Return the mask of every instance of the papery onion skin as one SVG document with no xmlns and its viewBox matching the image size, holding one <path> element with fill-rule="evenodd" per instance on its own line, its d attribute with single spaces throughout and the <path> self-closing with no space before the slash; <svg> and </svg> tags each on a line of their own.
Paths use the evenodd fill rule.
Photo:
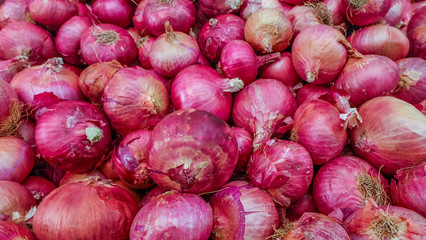
<svg viewBox="0 0 426 240">
<path fill-rule="evenodd" d="M 374 0 L 362 1 L 358 2 L 353 0 L 343 0 L 342 3 L 343 3 L 344 15 L 349 22 L 354 25 L 361 26 L 365 26 L 373 24 L 379 21 L 384 18 L 386 14 L 389 10 L 391 6 L 391 0 Z"/>
<path fill-rule="evenodd" d="M 102 158 L 110 148 L 112 139 L 110 127 L 106 118 L 100 110 L 94 106 L 88 103 L 79 101 L 65 101 L 54 105 L 45 112 L 39 119 L 37 123 L 35 134 L 36 143 L 39 151 L 44 160 L 56 167 L 66 171 L 81 172 L 87 171 L 93 168 Z"/>
<path fill-rule="evenodd" d="M 137 46 L 138 44 L 138 43 L 141 37 L 140 33 L 133 27 L 128 27 L 130 28 L 126 28 L 126 30 L 131 36 L 134 40 Z"/>
<path fill-rule="evenodd" d="M 0 221 L 0 239 L 9 240 L 35 240 L 35 238 L 32 232 L 27 228 L 22 225 L 5 221 Z"/>
<path fill-rule="evenodd" d="M 325 95 L 329 95 L 331 92 L 330 88 L 328 87 L 312 84 L 306 84 L 298 91 L 296 95 L 296 99 L 298 106 L 302 105 L 305 102 L 311 100 L 316 100 L 320 99 L 320 97 Z"/>
<path fill-rule="evenodd" d="M 82 182 L 67 184 L 56 189 L 47 196 L 38 207 L 33 220 L 33 229 L 37 239 L 53 240 L 54 239 L 66 239 L 75 240 L 79 239 L 114 240 L 122 240 L 127 239 L 132 221 L 138 210 L 137 202 L 123 189 L 117 186 L 112 185 L 102 181 L 87 180 Z"/>
<path fill-rule="evenodd" d="M 103 23 L 108 23 L 116 25 L 125 28 L 129 26 L 132 22 L 132 18 L 135 10 L 132 3 L 126 0 L 96 0 L 92 6 L 92 11 L 95 16 Z"/>
<path fill-rule="evenodd" d="M 359 127 L 355 128 L 350 131 L 350 137 L 352 146 L 356 154 L 360 157 L 368 161 L 386 175 L 393 175 L 398 169 L 413 166 L 422 163 L 426 158 L 426 150 L 424 147 L 426 143 L 426 116 L 410 104 L 396 98 L 387 96 L 385 97 L 378 97 L 368 101 L 359 107 L 358 111 L 363 121 Z"/>
<path fill-rule="evenodd" d="M 236 138 L 238 146 L 238 162 L 236 167 L 236 171 L 238 171 L 245 172 L 246 166 L 252 153 L 253 153 L 253 139 L 252 134 L 243 128 L 236 127 L 232 127 L 232 130 Z"/>
<path fill-rule="evenodd" d="M 145 239 L 165 239 L 176 240 L 180 239 L 197 240 L 205 240 L 209 239 L 210 233 L 212 228 L 213 220 L 212 208 L 200 197 L 194 194 L 184 193 L 180 193 L 176 191 L 169 191 L 154 198 L 149 202 L 139 211 L 134 220 L 130 232 L 130 240 Z"/>
<path fill-rule="evenodd" d="M 243 0 L 199 0 L 200 4 L 199 8 L 203 11 L 206 16 L 211 17 L 215 17 L 221 14 L 233 14 L 238 12 L 240 8 L 243 3 Z"/>
<path fill-rule="evenodd" d="M 299 76 L 296 72 L 293 65 L 291 58 L 291 54 L 288 52 L 281 53 L 281 57 L 273 62 L 267 64 L 263 66 L 259 69 L 259 78 L 274 79 L 278 80 L 286 85 L 287 87 L 292 88 L 302 81 Z"/>
<path fill-rule="evenodd" d="M 29 0 L 5 0 L 0 7 L 0 28 L 6 26 L 9 22 L 14 21 L 24 21 L 31 22 L 32 20 L 29 12 L 28 5 Z"/>
<path fill-rule="evenodd" d="M 106 178 L 102 172 L 97 169 L 94 169 L 94 170 L 87 172 L 78 173 L 67 171 L 69 172 L 65 172 L 64 176 L 62 178 L 59 183 L 59 186 L 62 186 L 69 183 L 73 183 L 90 179 L 106 179 Z"/>
<path fill-rule="evenodd" d="M 24 141 L 28 143 L 31 148 L 33 149 L 34 153 L 37 153 L 37 147 L 35 141 L 35 128 L 36 124 L 35 121 L 28 119 L 24 121 L 21 121 L 19 127 L 17 131 L 18 136 L 20 136 Z M 37 159 L 39 156 L 36 155 L 36 162 L 40 159 Z"/>
<path fill-rule="evenodd" d="M 284 13 L 286 13 L 284 9 L 283 3 L 282 3 L 278 0 L 253 0 L 247 1 L 249 0 L 242 0 L 243 3 L 240 9 L 240 15 L 243 19 L 247 20 L 249 16 L 260 9 L 265 8 L 274 8 L 278 9 Z"/>
<path fill-rule="evenodd" d="M 10 83 L 14 76 L 25 68 L 29 67 L 29 63 L 28 63 L 26 58 L 15 57 L 17 58 L 13 58 L 6 60 L 0 60 L 0 80 L 4 80 L 8 83 Z"/>
<path fill-rule="evenodd" d="M 419 103 L 426 99 L 426 60 L 419 58 L 404 58 L 396 61 L 400 71 L 400 78 L 398 86 L 393 94 L 396 97 L 403 100 L 413 104 Z"/>
<path fill-rule="evenodd" d="M 67 0 L 52 0 L 48 1 L 42 0 L 34 0 L 29 6 L 30 13 L 32 18 L 36 22 L 42 25 L 51 30 L 56 30 L 64 23 L 69 19 L 74 16 L 78 15 L 78 7 L 75 1 Z"/>
<path fill-rule="evenodd" d="M 20 224 L 30 219 L 33 215 L 35 210 L 36 202 L 31 193 L 22 185 L 18 183 L 10 181 L 0 181 L 0 221 L 7 221 Z"/>
<path fill-rule="evenodd" d="M 147 36 L 145 36 L 140 39 L 138 43 L 138 59 L 141 65 L 144 69 L 151 69 L 152 67 L 150 60 L 150 54 L 152 46 L 156 39 L 155 37 Z"/>
<path fill-rule="evenodd" d="M 315 205 L 314 198 L 313 200 L 312 190 L 308 190 L 308 192 L 303 195 L 300 199 L 290 205 L 286 210 L 286 218 L 287 218 L 291 221 L 295 221 L 299 219 L 305 212 L 317 212 Z"/>
<path fill-rule="evenodd" d="M 134 27 L 135 27 L 138 32 L 144 35 L 149 35 L 151 34 L 147 28 L 146 29 L 146 25 L 144 21 L 144 15 L 146 4 L 149 2 L 145 0 L 146 1 L 141 1 L 138 5 L 135 11 L 133 18 L 132 17 Z"/>
<path fill-rule="evenodd" d="M 165 189 L 175 189 L 183 192 L 198 193 L 208 192 L 216 190 L 226 183 L 232 175 L 238 160 L 238 147 L 236 139 L 230 127 L 222 120 L 213 114 L 200 110 L 188 109 L 175 111 L 167 116 L 154 128 L 149 145 L 149 150 L 148 167 L 150 170 L 150 175 L 157 184 L 159 186 Z M 172 151 L 164 151 L 169 148 Z"/>
<path fill-rule="evenodd" d="M 391 6 L 390 8 L 383 19 L 384 22 L 392 26 L 394 26 L 398 28 L 402 25 L 402 20 L 404 8 L 403 1 L 407 1 L 405 0 L 391 0 Z"/>
<path fill-rule="evenodd" d="M 35 154 L 33 150 L 30 145 L 26 143 L 23 139 L 17 137 L 9 136 L 0 137 L 0 154 L 1 158 L 0 165 L 0 180 L 6 180 L 10 181 L 21 182 L 28 176 L 32 169 L 34 165 L 35 158 Z"/>
<path fill-rule="evenodd" d="M 56 186 L 50 181 L 44 178 L 37 176 L 30 176 L 24 180 L 21 184 L 26 187 L 32 194 L 35 200 L 37 205 L 51 192 L 55 189 L 56 189 Z"/>
<path fill-rule="evenodd" d="M 213 210 L 213 220 L 212 239 L 233 239 L 237 240 L 248 239 L 256 240 L 265 239 L 273 234 L 275 227 L 277 229 L 279 221 L 278 214 L 273 201 L 266 193 L 244 181 L 233 181 L 222 187 L 221 190 L 215 193 L 210 200 L 209 203 Z"/>
<path fill-rule="evenodd" d="M 151 129 L 168 113 L 169 107 L 169 98 L 167 90 L 158 76 L 151 72 L 136 66 L 129 68 L 123 68 L 116 73 L 105 87 L 103 98 L 104 102 L 103 105 L 105 113 L 109 119 L 112 126 L 118 133 L 124 136 L 133 131 L 140 129 Z"/>
</svg>

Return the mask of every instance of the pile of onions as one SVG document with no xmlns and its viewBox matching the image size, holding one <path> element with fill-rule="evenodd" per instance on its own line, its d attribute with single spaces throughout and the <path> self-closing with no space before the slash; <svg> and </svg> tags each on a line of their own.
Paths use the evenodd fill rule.
<svg viewBox="0 0 426 240">
<path fill-rule="evenodd" d="M 400 30 L 394 27 L 387 25 L 373 25 L 361 29 L 352 34 L 348 39 L 354 48 L 363 54 L 372 54 L 385 56 L 395 61 L 396 60 L 406 57 L 408 53 L 410 47 L 409 40 L 405 34 Z"/>
<path fill-rule="evenodd" d="M 274 79 L 278 80 L 283 83 L 289 88 L 293 88 L 301 82 L 301 80 L 299 76 L 296 72 L 292 62 L 291 55 L 289 52 L 282 52 L 280 58 L 276 60 L 271 63 L 268 63 L 259 68 L 259 74 L 260 78 L 265 78 Z"/>
<path fill-rule="evenodd" d="M 216 192 L 211 198 L 209 203 L 213 211 L 213 220 L 212 239 L 233 239 L 237 240 L 250 239 L 266 239 L 274 233 L 274 229 L 278 227 L 279 220 L 277 211 L 274 204 L 273 200 L 262 190 L 252 186 L 248 182 L 242 181 L 233 181 L 222 187 L 220 191 Z"/>
<path fill-rule="evenodd" d="M 22 225 L 5 221 L 0 221 L 0 239 L 20 239 L 31 240 L 35 240 L 35 238 L 32 232 L 27 228 Z"/>
<path fill-rule="evenodd" d="M 75 239 L 94 239 L 117 240 L 123 240 L 127 239 L 132 221 L 138 210 L 137 204 L 130 194 L 121 188 L 110 184 L 104 181 L 87 180 L 82 182 L 72 183 L 67 184 L 58 188 L 49 194 L 41 203 L 38 207 L 33 219 L 33 227 L 34 233 L 37 239 L 53 240 L 54 239 L 65 239 L 71 236 Z"/>
<path fill-rule="evenodd" d="M 1 3 L 3 4 L 0 7 L 0 28 L 2 28 L 8 24 L 9 22 L 16 21 L 24 21 L 31 22 L 31 18 L 28 7 L 28 0 L 7 0 Z"/>
<path fill-rule="evenodd" d="M 152 45 L 150 54 L 149 56 L 153 69 L 160 74 L 168 77 L 172 77 L 188 66 L 196 64 L 201 53 L 198 45 L 195 39 L 184 33 L 180 32 L 174 32 L 168 21 L 165 24 L 166 33 L 158 37 Z"/>
<path fill-rule="evenodd" d="M 202 28 L 198 38 L 198 41 L 200 48 L 205 56 L 210 60 L 215 61 L 219 60 L 221 55 L 222 50 L 226 44 L 233 40 L 244 40 L 244 33 L 245 21 L 239 17 L 231 14 L 223 14 L 209 20 Z"/>
<path fill-rule="evenodd" d="M 377 168 L 381 170 L 384 174 L 393 175 L 398 169 L 413 166 L 422 163 L 426 157 L 426 151 L 425 147 L 426 141 L 426 116 L 410 104 L 393 97 L 376 97 L 360 106 L 359 113 L 363 120 L 362 124 L 358 127 L 351 130 L 350 135 L 352 146 L 358 156 L 368 161 Z"/>
<path fill-rule="evenodd" d="M 295 221 L 299 219 L 305 212 L 317 212 L 315 205 L 315 204 L 313 197 L 311 188 L 308 192 L 303 195 L 300 199 L 293 203 L 286 209 L 286 213 L 285 217 L 289 219 L 291 221 Z"/>
<path fill-rule="evenodd" d="M 419 103 L 426 99 L 426 60 L 419 58 L 406 58 L 395 61 L 399 68 L 400 76 L 399 83 L 397 88 L 393 95 L 398 98 L 413 104 Z"/>
<path fill-rule="evenodd" d="M 284 10 L 285 5 L 278 0 L 252 0 L 248 1 L 246 0 L 242 0 L 242 4 L 240 10 L 240 16 L 246 20 L 247 20 L 249 16 L 260 9 L 265 8 L 274 8 L 278 9 L 283 12 L 286 13 L 285 8 Z"/>
<path fill-rule="evenodd" d="M 36 208 L 36 202 L 31 193 L 22 185 L 18 183 L 10 181 L 4 181 L 0 180 L 0 221 L 6 221 L 21 224 L 32 218 L 35 212 Z"/>
<path fill-rule="evenodd" d="M 148 129 L 152 128 L 168 113 L 169 107 L 169 98 L 167 90 L 159 76 L 152 72 L 145 70 L 140 67 L 135 66 L 130 68 L 124 68 L 116 72 L 104 89 L 103 102 L 104 111 L 109 119 L 112 126 L 118 133 L 124 136 L 133 131 L 140 129 Z"/>
<path fill-rule="evenodd" d="M 211 207 L 200 197 L 194 194 L 184 193 L 180 193 L 176 191 L 169 191 L 153 198 L 139 211 L 134 220 L 130 232 L 130 239 L 177 239 L 200 240 L 208 240 L 212 230 L 213 220 L 213 215 Z"/>
<path fill-rule="evenodd" d="M 235 170 L 238 171 L 245 172 L 246 166 L 252 153 L 253 153 L 253 139 L 252 134 L 243 128 L 236 127 L 232 127 L 232 130 L 236 138 L 238 146 L 238 162 Z"/>
<path fill-rule="evenodd" d="M 343 0 L 342 3 L 343 3 L 344 15 L 349 22 L 355 25 L 360 26 L 365 26 L 373 24 L 383 19 L 389 10 L 391 6 L 391 0 L 365 0 L 361 1 L 353 0 Z"/>
<path fill-rule="evenodd" d="M 148 169 L 150 169 L 150 175 L 158 186 L 165 189 L 176 189 L 184 192 L 197 193 L 210 192 L 218 189 L 228 181 L 234 170 L 238 160 L 238 146 L 234 135 L 231 129 L 225 122 L 215 115 L 201 110 L 189 109 L 175 111 L 167 116 L 159 123 L 155 127 L 152 133 L 149 148 Z"/>
<path fill-rule="evenodd" d="M 38 119 L 35 132 L 36 143 L 39 151 L 44 160 L 56 167 L 66 171 L 83 172 L 92 169 L 100 161 L 110 148 L 112 139 L 110 127 L 106 118 L 100 110 L 89 103 L 77 101 L 65 101 L 54 105 L 48 110 Z"/>
<path fill-rule="evenodd" d="M 49 29 L 53 30 L 57 30 L 60 26 L 73 16 L 78 15 L 78 6 L 75 1 L 69 0 L 51 0 L 47 1 L 43 0 L 33 0 L 29 7 L 31 18 L 36 22 L 44 26 Z"/>
<path fill-rule="evenodd" d="M 16 57 L 6 60 L 0 60 L 0 80 L 4 80 L 8 83 L 10 83 L 14 76 L 25 68 L 29 67 L 28 59 L 25 57 Z"/>
<path fill-rule="evenodd" d="M 320 2 L 313 2 L 311 3 L 306 3 L 305 5 L 297 6 L 293 7 L 287 14 L 288 17 L 294 27 L 294 35 L 296 36 L 303 30 L 311 26 L 323 24 L 326 25 L 333 26 L 333 18 L 330 12 L 325 4 Z"/>
<path fill-rule="evenodd" d="M 233 120 L 236 126 L 244 128 L 253 134 L 253 145 L 255 150 L 263 143 L 270 139 L 275 133 L 285 133 L 291 126 L 293 122 L 292 119 L 293 115 L 297 108 L 295 99 L 289 88 L 277 80 L 273 79 L 259 79 L 246 87 L 240 92 L 238 93 L 233 106 Z"/>
<path fill-rule="evenodd" d="M 110 24 L 99 24 L 86 29 L 81 36 L 80 43 L 81 52 L 85 60 L 89 64 L 93 64 L 99 62 L 104 62 L 116 60 L 122 64 L 129 64 L 136 58 L 137 52 L 137 47 L 131 35 L 124 29 L 118 26 Z"/>
<path fill-rule="evenodd" d="M 418 57 L 426 59 L 426 16 L 425 18 L 426 12 L 426 5 L 416 11 L 416 13 L 412 16 L 407 29 L 407 34 L 410 41 L 410 56 L 414 57 Z"/>
<path fill-rule="evenodd" d="M 321 86 L 313 84 L 306 84 L 297 92 L 296 97 L 296 101 L 298 105 L 299 106 L 303 104 L 305 102 L 311 100 L 316 100 L 320 99 L 321 96 L 323 96 L 331 94 L 330 88 L 329 87 Z"/>
<path fill-rule="evenodd" d="M 132 188 L 141 189 L 147 189 L 154 186 L 153 180 L 149 176 L 147 165 L 148 151 L 147 147 L 151 134 L 152 130 L 138 130 L 128 134 L 115 148 L 111 157 L 115 171 L 122 181 Z"/>
<path fill-rule="evenodd" d="M 29 144 L 28 144 L 21 138 L 10 136 L 6 136 L 4 137 L 0 137 L 0 154 L 1 158 L 0 165 L 0 180 L 6 180 L 18 182 L 22 182 L 29 174 L 34 166 L 35 158 L 35 154 L 33 150 Z"/>
<path fill-rule="evenodd" d="M 393 202 L 396 205 L 408 208 L 415 211 L 420 214 L 424 217 L 426 217 L 426 207 L 424 203 L 426 200 L 425 192 L 426 190 L 424 183 L 426 179 L 426 161 L 420 164 L 411 168 L 409 168 L 398 170 L 395 176 L 396 180 L 392 178 L 391 187 L 391 194 Z"/>
<path fill-rule="evenodd" d="M 144 69 L 151 69 L 152 67 L 150 59 L 150 54 L 152 46 L 156 39 L 156 38 L 150 36 L 147 36 L 140 38 L 138 42 L 138 59 L 141 65 Z"/>
<path fill-rule="evenodd" d="M 243 0 L 200 0 L 199 3 L 201 9 L 205 15 L 209 17 L 213 17 L 217 16 L 221 14 L 233 14 L 239 11 L 240 8 L 243 3 Z"/>
<path fill-rule="evenodd" d="M 275 8 L 264 8 L 257 11 L 248 17 L 245 27 L 244 32 L 245 39 L 255 50 L 263 53 L 280 52 L 286 49 L 290 45 L 293 34 L 293 26 L 289 19 L 283 12 Z"/>
<path fill-rule="evenodd" d="M 55 188 L 56 190 L 56 186 L 50 181 L 44 178 L 37 176 L 30 176 L 21 184 L 24 186 L 30 191 L 36 201 L 37 206 L 50 192 L 52 192 Z"/>
<path fill-rule="evenodd" d="M 201 65 L 194 65 L 188 67 L 181 71 L 179 73 L 174 79 L 171 91 L 171 99 L 176 110 L 193 108 L 210 112 L 221 118 L 222 120 L 226 121 L 229 117 L 231 113 L 232 103 L 232 98 L 231 93 L 240 91 L 244 87 L 244 83 L 238 78 L 229 79 L 227 78 L 223 78 L 213 69 L 209 67 Z"/>
<path fill-rule="evenodd" d="M 86 172 L 78 173 L 67 171 L 69 172 L 65 172 L 64 176 L 61 179 L 59 183 L 59 187 L 60 186 L 70 183 L 88 180 L 89 179 L 107 179 L 103 173 L 99 170 L 95 168 L 96 169 L 89 172 Z"/>
<path fill-rule="evenodd" d="M 146 1 L 141 1 L 138 5 L 135 11 L 134 15 L 132 19 L 133 20 L 133 24 L 136 30 L 140 33 L 144 35 L 150 35 L 150 32 L 147 30 L 146 25 L 144 21 L 144 15 L 146 4 L 149 2 L 145 0 Z"/>
<path fill-rule="evenodd" d="M 127 0 L 96 0 L 92 6 L 92 11 L 95 16 L 103 23 L 108 23 L 116 25 L 123 28 L 127 27 L 132 23 L 132 19 L 135 9 L 132 2 Z"/>
<path fill-rule="evenodd" d="M 242 40 L 233 40 L 227 44 L 223 49 L 220 59 L 220 70 L 223 75 L 229 78 L 237 78 L 241 79 L 244 83 L 245 86 L 255 81 L 258 74 L 258 69 L 262 66 L 275 60 L 280 58 L 280 53 L 273 53 L 261 56 L 257 56 L 254 51 L 252 47 L 246 42 Z"/>
</svg>

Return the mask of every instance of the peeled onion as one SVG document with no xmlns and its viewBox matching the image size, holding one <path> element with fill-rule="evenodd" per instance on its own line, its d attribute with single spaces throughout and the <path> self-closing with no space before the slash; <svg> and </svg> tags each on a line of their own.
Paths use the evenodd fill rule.
<svg viewBox="0 0 426 240">
<path fill-rule="evenodd" d="M 395 61 L 399 68 L 400 76 L 399 83 L 393 95 L 398 98 L 413 104 L 419 103 L 426 99 L 426 60 L 419 58 L 406 58 Z"/>
<path fill-rule="evenodd" d="M 0 180 L 0 221 L 6 221 L 20 224 L 25 222 L 32 218 L 35 212 L 36 208 L 36 202 L 31 193 L 22 185 L 18 183 L 10 181 L 4 181 Z"/>
<path fill-rule="evenodd" d="M 29 174 L 34 166 L 35 154 L 30 145 L 28 144 L 21 138 L 10 136 L 0 137 L 0 160 L 0 180 L 5 180 L 18 182 L 22 182 Z"/>
</svg>

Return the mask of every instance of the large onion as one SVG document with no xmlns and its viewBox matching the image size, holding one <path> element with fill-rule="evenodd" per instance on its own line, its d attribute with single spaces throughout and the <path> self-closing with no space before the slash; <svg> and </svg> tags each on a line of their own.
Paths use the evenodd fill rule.
<svg viewBox="0 0 426 240">
<path fill-rule="evenodd" d="M 407 58 L 396 61 L 400 71 L 400 77 L 398 86 L 395 93 L 393 95 L 398 98 L 413 104 L 419 103 L 426 99 L 426 60 L 419 58 Z"/>
<path fill-rule="evenodd" d="M 10 181 L 0 181 L 0 221 L 7 221 L 17 223 L 23 223 L 28 220 L 32 218 L 35 212 L 36 208 L 36 202 L 31 193 L 22 185 L 18 183 Z"/>
<path fill-rule="evenodd" d="M 345 17 L 348 21 L 355 25 L 360 26 L 365 26 L 373 24 L 384 18 L 390 8 L 391 4 L 391 0 L 365 0 L 361 1 L 353 0 L 342 0 Z"/>
<path fill-rule="evenodd" d="M 30 191 L 36 201 L 36 204 L 39 204 L 49 193 L 53 191 L 56 187 L 52 182 L 44 178 L 37 176 L 30 176 L 21 184 L 24 186 Z"/>
<path fill-rule="evenodd" d="M 0 137 L 0 180 L 6 180 L 18 182 L 22 182 L 29 174 L 34 166 L 35 154 L 30 145 L 25 142 L 22 138 L 9 136 L 5 137 Z"/>
<path fill-rule="evenodd" d="M 0 239 L 7 240 L 35 240 L 35 238 L 32 232 L 27 228 L 22 225 L 5 221 L 0 221 Z"/>
<path fill-rule="evenodd" d="M 52 30 L 56 30 L 64 23 L 69 19 L 74 16 L 78 14 L 78 6 L 75 1 L 69 0 L 51 0 L 47 1 L 43 0 L 33 0 L 29 7 L 30 12 L 31 16 L 37 23 L 41 24 L 47 28 Z"/>
</svg>

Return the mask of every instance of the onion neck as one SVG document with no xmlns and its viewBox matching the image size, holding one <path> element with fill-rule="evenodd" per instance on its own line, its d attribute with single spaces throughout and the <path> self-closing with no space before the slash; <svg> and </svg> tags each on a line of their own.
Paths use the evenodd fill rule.
<svg viewBox="0 0 426 240">
<path fill-rule="evenodd" d="M 231 9 L 235 10 L 239 10 L 242 5 L 244 1 L 242 0 L 233 0 L 231 4 Z"/>
<path fill-rule="evenodd" d="M 384 205 L 390 203 L 389 198 L 379 178 L 380 177 L 380 173 L 378 173 L 378 178 L 372 177 L 369 173 L 365 172 L 362 172 L 358 174 L 357 179 L 357 187 L 365 201 L 367 202 L 368 199 L 372 198 L 379 206 Z"/>
<path fill-rule="evenodd" d="M 306 81 L 309 83 L 311 83 L 315 81 L 317 77 L 316 74 L 317 76 L 316 72 L 314 72 L 310 71 L 306 73 Z"/>
<path fill-rule="evenodd" d="M 54 57 L 56 58 L 51 58 L 46 61 L 43 65 L 44 68 L 51 70 L 57 73 L 61 72 L 64 63 L 62 58 L 60 57 Z"/>
<path fill-rule="evenodd" d="M 377 218 L 372 221 L 370 225 L 370 229 L 374 235 L 375 239 L 400 239 L 400 226 L 401 220 L 398 219 L 386 213 L 380 213 L 380 214 Z"/>
<path fill-rule="evenodd" d="M 96 43 L 98 43 L 104 46 L 106 46 L 114 44 L 121 40 L 118 33 L 116 31 L 112 30 L 103 30 L 100 32 L 94 32 L 93 35 L 97 40 L 96 39 Z"/>
<path fill-rule="evenodd" d="M 360 10 L 367 4 L 368 0 L 348 0 L 349 3 L 351 7 L 352 8 L 356 10 Z"/>
<path fill-rule="evenodd" d="M 422 75 L 422 72 L 411 70 L 412 71 L 405 72 L 400 75 L 400 79 L 397 88 L 397 90 L 402 90 L 407 91 L 409 90 L 411 86 L 415 86 L 420 79 Z"/>
<path fill-rule="evenodd" d="M 164 5 L 168 5 L 172 6 L 174 2 L 174 0 L 158 0 L 159 3 Z"/>
<path fill-rule="evenodd" d="M 218 23 L 218 20 L 214 18 L 210 18 L 212 19 L 209 19 L 209 25 L 214 28 L 216 28 Z"/>
<path fill-rule="evenodd" d="M 97 142 L 101 141 L 103 138 L 104 137 L 102 129 L 99 128 L 95 126 L 90 126 L 92 127 L 87 127 L 85 130 L 86 135 L 87 139 L 91 142 L 92 145 Z"/>
<path fill-rule="evenodd" d="M 168 20 L 167 22 L 166 20 L 165 24 L 166 40 L 170 41 L 171 42 L 176 40 L 176 35 L 173 31 L 173 29 Z"/>
<path fill-rule="evenodd" d="M 258 67 L 262 66 L 269 63 L 273 62 L 281 57 L 281 53 L 279 52 L 275 53 L 273 53 L 261 56 L 256 56 L 256 62 Z"/>
<path fill-rule="evenodd" d="M 330 26 L 334 26 L 333 21 L 333 17 L 330 10 L 328 9 L 327 5 L 321 2 L 309 2 L 304 4 L 306 5 L 304 6 L 308 6 L 312 8 L 315 14 L 322 24 Z"/>
<path fill-rule="evenodd" d="M 267 239 L 277 240 L 281 240 L 284 239 L 287 234 L 296 226 L 295 222 L 288 222 L 281 226 L 280 228 L 276 229 L 275 230 L 274 234 Z"/>
<path fill-rule="evenodd" d="M 222 90 L 224 92 L 229 92 L 233 93 L 234 92 L 238 92 L 244 88 L 244 82 L 238 78 L 234 78 L 230 79 L 227 78 L 223 79 L 223 83 Z"/>
<path fill-rule="evenodd" d="M 5 136 L 17 136 L 18 134 L 18 130 L 22 122 L 28 117 L 30 113 L 28 107 L 27 107 L 21 102 L 17 100 L 10 102 L 9 109 L 9 117 L 4 121 L 0 123 L 0 137 Z"/>
<path fill-rule="evenodd" d="M 364 56 L 354 48 L 353 47 L 347 40 L 343 38 L 344 39 L 339 39 L 338 42 L 342 44 L 347 50 L 347 51 L 349 58 L 363 58 Z"/>
</svg>

